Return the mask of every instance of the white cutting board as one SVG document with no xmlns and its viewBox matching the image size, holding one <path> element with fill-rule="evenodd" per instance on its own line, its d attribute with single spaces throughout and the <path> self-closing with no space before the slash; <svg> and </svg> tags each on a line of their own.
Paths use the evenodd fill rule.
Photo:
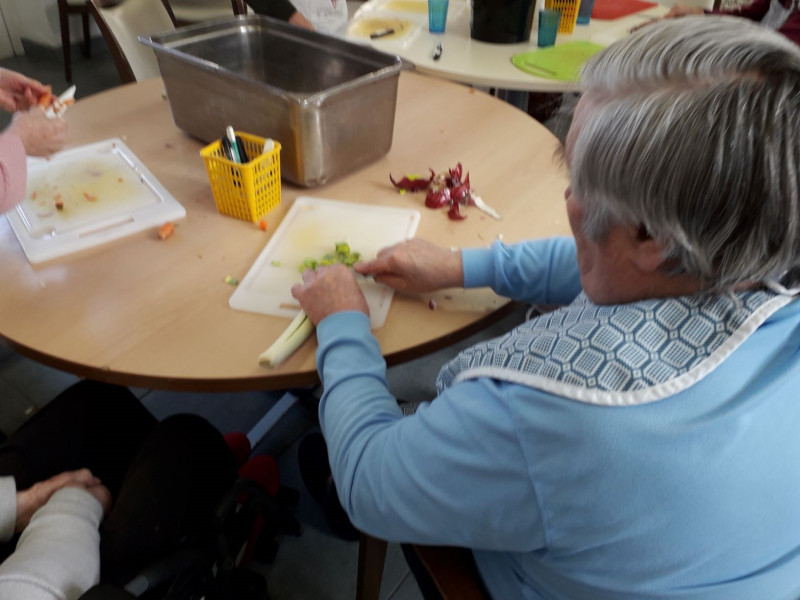
<svg viewBox="0 0 800 600">
<path fill-rule="evenodd" d="M 8 219 L 29 261 L 36 263 L 62 256 L 185 217 L 185 210 L 120 139 L 110 139 L 101 142 L 69 149 L 53 155 L 49 159 L 29 158 L 26 196 L 20 204 L 6 213 Z"/>
<path fill-rule="evenodd" d="M 319 259 L 327 253 L 333 253 L 336 242 L 347 242 L 353 252 L 360 252 L 363 260 L 373 259 L 381 248 L 413 237 L 419 224 L 420 212 L 415 210 L 359 204 L 309 197 L 298 197 L 249 271 L 239 284 L 228 302 L 233 309 L 292 318 L 296 315 L 300 307 L 291 294 L 291 286 L 302 281 L 299 265 L 307 258 Z M 358 276 L 359 284 L 364 292 L 370 311 L 372 329 L 383 326 L 392 298 L 393 290 L 372 280 Z"/>
</svg>

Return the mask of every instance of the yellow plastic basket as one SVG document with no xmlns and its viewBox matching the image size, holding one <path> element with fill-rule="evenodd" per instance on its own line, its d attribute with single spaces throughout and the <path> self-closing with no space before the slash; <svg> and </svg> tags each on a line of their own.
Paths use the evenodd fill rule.
<svg viewBox="0 0 800 600">
<path fill-rule="evenodd" d="M 545 8 L 555 10 L 561 10 L 561 18 L 559 24 L 558 33 L 572 34 L 575 27 L 580 4 L 580 0 L 545 0 Z"/>
<path fill-rule="evenodd" d="M 235 163 L 226 158 L 220 139 L 200 150 L 209 179 L 217 209 L 220 213 L 244 220 L 254 222 L 279 205 L 281 198 L 280 171 L 280 144 L 275 142 L 273 151 L 261 154 L 266 138 L 236 131 L 236 133 L 242 140 L 248 157 L 253 157 L 249 162 L 242 164 Z"/>
</svg>

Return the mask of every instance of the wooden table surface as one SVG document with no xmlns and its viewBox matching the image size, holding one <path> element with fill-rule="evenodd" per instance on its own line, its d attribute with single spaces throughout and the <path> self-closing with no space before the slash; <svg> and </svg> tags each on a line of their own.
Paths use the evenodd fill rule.
<svg viewBox="0 0 800 600">
<path fill-rule="evenodd" d="M 276 370 L 259 366 L 256 358 L 287 327 L 288 319 L 235 311 L 227 303 L 234 288 L 224 282 L 226 276 L 243 279 L 296 196 L 302 195 L 378 205 L 419 208 L 422 216 L 417 235 L 446 246 L 465 247 L 486 246 L 499 237 L 508 242 L 569 232 L 563 198 L 567 175 L 554 157 L 558 141 L 542 126 L 522 112 L 482 92 L 410 72 L 401 73 L 393 145 L 388 155 L 343 179 L 309 190 L 282 183 L 282 204 L 267 216 L 269 228 L 265 234 L 257 225 L 218 214 L 199 152 L 203 144 L 175 128 L 160 78 L 126 85 L 81 100 L 65 114 L 70 127 L 70 145 L 76 146 L 119 136 L 188 211 L 170 239 L 160 240 L 155 229 L 35 266 L 29 263 L 6 219 L 0 219 L 0 276 L 3 282 L 0 305 L 0 335 L 23 355 L 78 375 L 130 386 L 208 392 L 282 388 L 316 383 L 314 338 Z M 430 296 L 395 296 L 384 327 L 374 331 L 389 365 L 444 347 L 499 318 L 509 303 L 485 290 L 437 292 L 435 311 L 429 308 Z M 504 216 L 499 222 L 471 208 L 462 222 L 449 221 L 444 210 L 426 210 L 422 194 L 397 194 L 387 176 L 452 168 L 459 160 L 469 174 L 474 189 Z"/>
</svg>

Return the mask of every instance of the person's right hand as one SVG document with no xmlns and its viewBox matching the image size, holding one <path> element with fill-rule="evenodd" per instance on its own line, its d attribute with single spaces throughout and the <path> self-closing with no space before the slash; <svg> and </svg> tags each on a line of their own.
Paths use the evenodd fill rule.
<svg viewBox="0 0 800 600">
<path fill-rule="evenodd" d="M 705 14 L 704 9 L 698 6 L 679 4 L 674 4 L 664 18 L 672 18 L 690 15 L 700 15 Z"/>
<path fill-rule="evenodd" d="M 70 485 L 81 487 L 94 494 L 90 489 L 101 485 L 99 480 L 87 469 L 81 469 L 76 471 L 63 472 L 51 478 L 37 483 L 25 490 L 17 492 L 16 497 L 17 508 L 16 513 L 15 532 L 21 532 L 27 526 L 34 513 L 48 502 L 51 496 L 57 491 Z M 110 504 L 110 492 L 108 496 Z"/>
<path fill-rule="evenodd" d="M 14 112 L 20 110 L 24 110 L 36 105 L 39 97 L 46 93 L 50 92 L 50 87 L 44 85 L 40 82 L 8 69 L 0 69 L 0 107 L 10 112 Z"/>
<path fill-rule="evenodd" d="M 446 288 L 463 286 L 463 270 L 461 252 L 443 248 L 421 239 L 415 238 L 380 250 L 374 260 L 356 263 L 353 268 L 356 272 L 366 275 L 372 275 L 376 281 L 402 292 L 413 293 L 424 293 Z"/>
<path fill-rule="evenodd" d="M 669 19 L 690 15 L 700 15 L 705 14 L 705 10 L 699 7 L 695 6 L 679 4 L 675 4 L 671 8 L 664 16 L 647 21 L 630 29 L 629 32 L 633 33 L 654 23 Z"/>
<path fill-rule="evenodd" d="M 8 130 L 17 134 L 22 141 L 27 155 L 46 157 L 63 148 L 67 141 L 67 124 L 62 118 L 48 118 L 40 108 L 34 107 L 25 112 L 17 112 Z"/>
</svg>

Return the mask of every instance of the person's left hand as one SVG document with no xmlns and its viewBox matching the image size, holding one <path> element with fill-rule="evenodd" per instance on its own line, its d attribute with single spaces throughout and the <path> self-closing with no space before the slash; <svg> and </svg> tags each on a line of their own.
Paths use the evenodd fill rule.
<svg viewBox="0 0 800 600">
<path fill-rule="evenodd" d="M 303 283 L 294 285 L 291 291 L 293 296 L 300 302 L 301 306 L 314 325 L 318 325 L 324 318 L 333 313 L 352 310 L 361 311 L 369 316 L 369 309 L 363 293 L 350 269 L 340 264 L 319 267 L 315 270 L 307 269 L 303 274 Z"/>
<path fill-rule="evenodd" d="M 16 493 L 17 508 L 16 513 L 15 532 L 22 532 L 36 511 L 47 503 L 52 495 L 61 488 L 72 485 L 86 489 L 99 485 L 100 481 L 87 469 L 82 469 L 75 471 L 63 472 L 51 478 L 37 483 L 25 490 Z"/>
<path fill-rule="evenodd" d="M 310 30 L 314 30 L 314 26 L 299 11 L 295 11 L 288 19 L 288 23 L 296 26 L 304 28 Z"/>
<path fill-rule="evenodd" d="M 27 77 L 17 72 L 6 69 L 0 69 L 0 107 L 10 112 L 15 112 L 21 110 L 25 110 L 37 104 L 38 98 L 50 90 L 47 86 L 36 80 Z"/>
</svg>

